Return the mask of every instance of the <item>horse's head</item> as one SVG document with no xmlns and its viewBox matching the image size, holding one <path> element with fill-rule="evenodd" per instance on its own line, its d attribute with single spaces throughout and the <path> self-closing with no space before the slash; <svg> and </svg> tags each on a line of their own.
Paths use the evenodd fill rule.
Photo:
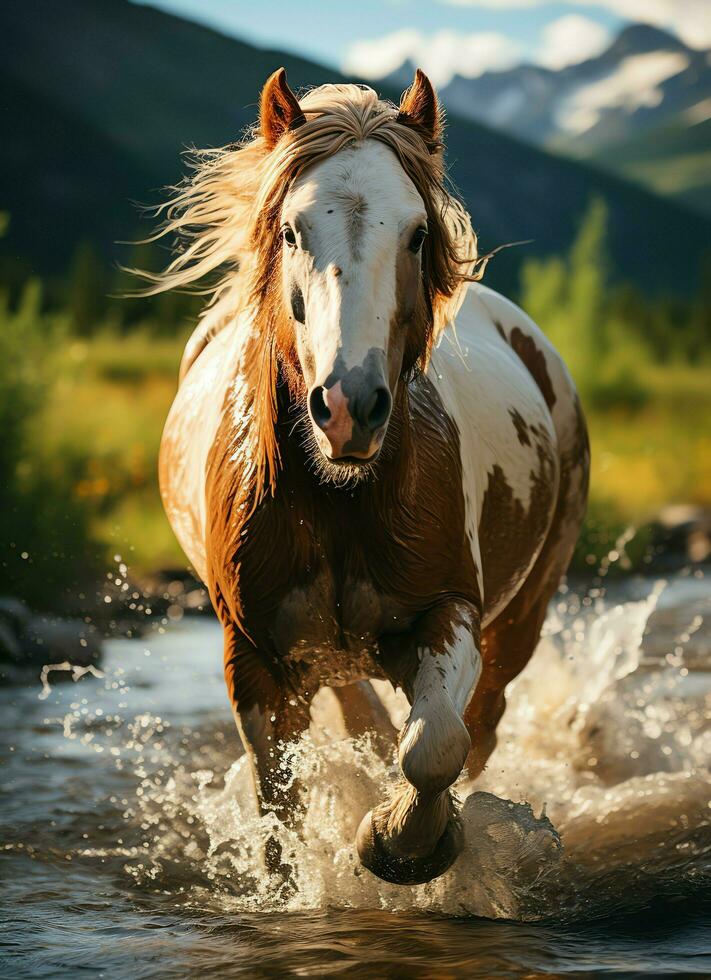
<svg viewBox="0 0 711 980">
<path fill-rule="evenodd" d="M 383 441 L 421 294 L 421 252 L 427 232 L 427 215 L 421 198 L 390 149 L 372 139 L 345 149 L 307 171 L 295 183 L 286 197 L 281 217 L 283 289 L 293 322 L 299 361 L 308 393 L 308 410 L 319 449 L 331 460 L 373 460 Z"/>
<path fill-rule="evenodd" d="M 324 477 L 340 483 L 364 477 L 383 446 L 392 410 L 407 376 L 426 365 L 431 348 L 463 297 L 463 285 L 476 269 L 476 238 L 464 208 L 445 187 L 440 110 L 430 82 L 420 70 L 397 107 L 380 99 L 367 85 L 323 85 L 296 99 L 281 68 L 268 80 L 261 95 L 260 127 L 238 145 L 195 152 L 192 174 L 159 211 L 166 219 L 156 237 L 171 236 L 181 243 L 177 254 L 163 273 L 144 272 L 148 294 L 187 287 L 215 276 L 197 344 L 186 352 L 188 367 L 211 336 L 231 323 L 249 332 L 243 360 L 256 423 L 252 428 L 255 482 L 274 485 L 278 466 L 276 389 L 280 366 L 286 370 L 293 405 L 302 410 L 312 457 Z"/>
<path fill-rule="evenodd" d="M 432 331 L 432 292 L 426 280 L 433 267 L 429 235 L 439 236 L 433 248 L 441 248 L 442 218 L 428 188 L 429 172 L 437 167 L 430 155 L 439 153 L 440 117 L 435 94 L 425 75 L 418 71 L 414 84 L 403 97 L 398 114 L 393 110 L 388 115 L 389 128 L 374 128 L 369 138 L 354 139 L 306 168 L 290 183 L 279 212 L 281 278 L 284 308 L 292 330 L 292 360 L 303 381 L 312 447 L 327 477 L 362 476 L 381 451 L 399 382 L 422 358 Z M 271 77 L 262 94 L 261 127 L 266 144 L 277 146 L 285 132 L 287 143 L 293 131 L 307 124 L 308 97 L 300 104 L 288 88 L 283 71 Z M 420 153 L 420 188 L 406 170 L 397 151 L 408 152 L 394 138 L 394 121 Z"/>
</svg>

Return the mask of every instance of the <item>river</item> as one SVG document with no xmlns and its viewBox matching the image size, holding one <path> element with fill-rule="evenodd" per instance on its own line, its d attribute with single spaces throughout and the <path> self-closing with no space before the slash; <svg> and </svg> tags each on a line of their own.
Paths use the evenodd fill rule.
<svg viewBox="0 0 711 980">
<path fill-rule="evenodd" d="M 711 975 L 711 586 L 699 569 L 661 580 L 629 579 L 610 587 L 563 591 L 553 602 L 538 652 L 511 690 L 497 749 L 478 784 L 458 783 L 467 846 L 451 871 L 431 884 L 409 888 L 386 885 L 359 869 L 352 841 L 359 818 L 396 777 L 367 744 L 345 739 L 331 692 L 318 694 L 312 733 L 293 749 L 295 767 L 308 789 L 303 839 L 276 828 L 296 875 L 297 888 L 286 893 L 260 869 L 261 844 L 272 828 L 269 818 L 258 819 L 246 765 L 229 711 L 221 673 L 221 630 L 211 618 L 185 618 L 177 624 L 159 625 L 139 639 L 111 638 L 100 671 L 58 682 L 59 672 L 0 690 L 0 849 L 0 976 L 41 978 L 92 975 L 119 978 L 337 976 L 349 977 L 422 977 Z M 397 722 L 405 715 L 402 697 L 382 685 L 378 688 Z"/>
</svg>

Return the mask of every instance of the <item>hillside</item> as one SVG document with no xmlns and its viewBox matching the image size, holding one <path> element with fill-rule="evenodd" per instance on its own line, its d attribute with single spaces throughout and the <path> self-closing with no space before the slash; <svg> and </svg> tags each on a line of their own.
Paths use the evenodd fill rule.
<svg viewBox="0 0 711 980">
<path fill-rule="evenodd" d="M 36 268 L 48 272 L 62 271 L 78 242 L 91 237 L 109 259 L 126 258 L 114 241 L 136 232 L 137 218 L 129 200 L 157 201 L 160 189 L 180 173 L 179 151 L 186 145 L 219 145 L 236 138 L 255 117 L 259 87 L 276 65 L 285 64 L 293 87 L 340 80 L 334 72 L 293 56 L 262 50 L 153 9 L 118 0 L 37 0 L 0 5 L 0 52 L 4 76 L 0 107 L 11 139 L 0 159 L 0 209 L 11 212 L 10 234 L 3 245 L 16 255 L 28 257 Z M 534 245 L 505 253 L 493 263 L 487 281 L 504 289 L 516 288 L 518 264 L 524 254 L 549 254 L 565 251 L 592 195 L 606 199 L 610 213 L 610 242 L 615 276 L 651 290 L 686 291 L 697 285 L 702 253 L 711 247 L 711 225 L 707 220 L 583 164 L 549 154 L 486 127 L 451 116 L 448 133 L 448 152 L 454 180 L 467 201 L 484 248 L 522 239 L 534 239 Z"/>
<path fill-rule="evenodd" d="M 0 70 L 1 111 L 4 132 L 12 135 L 4 144 L 0 169 L 1 176 L 0 210 L 10 213 L 10 235 L 8 241 L 13 252 L 44 272 L 62 267 L 78 241 L 87 240 L 109 243 L 135 227 L 135 214 L 128 201 L 144 194 L 154 181 L 149 166 L 144 170 L 138 162 L 119 152 L 110 138 L 92 125 Z"/>
<path fill-rule="evenodd" d="M 589 156 L 592 161 L 617 173 L 642 183 L 660 194 L 667 195 L 688 206 L 711 214 L 711 115 L 700 117 L 690 109 L 677 118 L 668 120 L 609 146 L 602 146 Z M 709 98 L 706 112 L 711 113 L 711 100 Z"/>
<path fill-rule="evenodd" d="M 626 27 L 603 54 L 557 71 L 529 63 L 505 71 L 487 72 L 475 78 L 454 77 L 441 94 L 450 111 L 501 130 L 542 147 L 595 162 L 711 214 L 711 146 L 706 125 L 711 114 L 711 67 L 707 52 L 693 50 L 668 33 L 640 23 Z M 408 64 L 389 77 L 399 81 L 411 70 Z M 686 142 L 695 144 L 692 154 L 673 144 Z M 660 142 L 665 145 L 662 153 L 657 152 Z"/>
</svg>

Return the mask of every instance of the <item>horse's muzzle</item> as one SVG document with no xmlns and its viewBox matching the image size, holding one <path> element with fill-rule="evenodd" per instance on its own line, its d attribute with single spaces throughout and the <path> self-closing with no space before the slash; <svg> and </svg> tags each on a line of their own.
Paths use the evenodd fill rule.
<svg viewBox="0 0 711 980">
<path fill-rule="evenodd" d="M 327 457 L 335 461 L 347 458 L 354 461 L 368 461 L 377 455 L 383 440 L 392 407 L 392 395 L 384 384 L 362 385 L 356 390 L 345 391 L 341 380 L 329 387 L 316 386 L 309 392 L 308 403 L 309 411 L 320 447 Z"/>
</svg>

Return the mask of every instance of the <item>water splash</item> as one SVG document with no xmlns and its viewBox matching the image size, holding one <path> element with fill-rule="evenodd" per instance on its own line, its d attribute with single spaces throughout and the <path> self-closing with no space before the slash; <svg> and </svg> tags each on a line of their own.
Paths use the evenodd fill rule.
<svg viewBox="0 0 711 980">
<path fill-rule="evenodd" d="M 40 674 L 40 682 L 42 686 L 42 690 L 38 695 L 38 700 L 46 700 L 52 692 L 52 688 L 49 682 L 50 675 L 54 672 L 70 672 L 72 681 L 76 682 L 89 673 L 96 678 L 104 678 L 104 673 L 93 665 L 83 665 L 73 664 L 68 661 L 64 661 L 60 663 L 46 664 L 42 667 Z"/>
<path fill-rule="evenodd" d="M 302 911 L 328 908 L 383 909 L 522 919 L 585 916 L 632 905 L 667 887 L 682 888 L 711 876 L 711 783 L 708 770 L 711 746 L 711 652 L 703 625 L 711 612 L 708 586 L 703 579 L 684 575 L 670 582 L 630 588 L 633 597 L 614 603 L 601 591 L 562 593 L 552 608 L 536 656 L 508 691 L 508 708 L 500 726 L 498 745 L 483 776 L 473 785 L 462 778 L 457 785 L 466 837 L 466 849 L 450 872 L 437 881 L 411 889 L 384 884 L 359 868 L 352 839 L 362 814 L 386 794 L 396 780 L 396 769 L 379 757 L 368 739 L 345 739 L 335 699 L 327 690 L 316 696 L 313 731 L 290 749 L 296 777 L 307 787 L 302 834 L 286 830 L 273 815 L 258 817 L 247 758 L 234 759 L 237 749 L 228 728 L 205 725 L 207 707 L 224 702 L 218 674 L 203 686 L 181 684 L 179 667 L 131 674 L 130 684 L 121 663 L 108 670 L 103 686 L 116 699 L 114 713 L 78 701 L 62 720 L 66 736 L 76 739 L 76 726 L 88 726 L 90 737 L 81 745 L 102 755 L 133 784 L 115 798 L 126 827 L 119 844 L 83 848 L 82 855 L 120 858 L 124 874 L 142 887 L 175 895 L 183 903 L 239 911 Z M 277 836 L 295 877 L 291 886 L 263 870 L 262 851 L 269 835 Z M 158 658 L 168 664 L 177 633 L 167 633 L 144 651 L 147 666 Z M 408 705 L 387 684 L 376 685 L 396 724 L 401 724 Z M 141 682 L 150 690 L 164 684 L 161 715 L 149 708 L 131 716 L 141 700 Z"/>
</svg>

